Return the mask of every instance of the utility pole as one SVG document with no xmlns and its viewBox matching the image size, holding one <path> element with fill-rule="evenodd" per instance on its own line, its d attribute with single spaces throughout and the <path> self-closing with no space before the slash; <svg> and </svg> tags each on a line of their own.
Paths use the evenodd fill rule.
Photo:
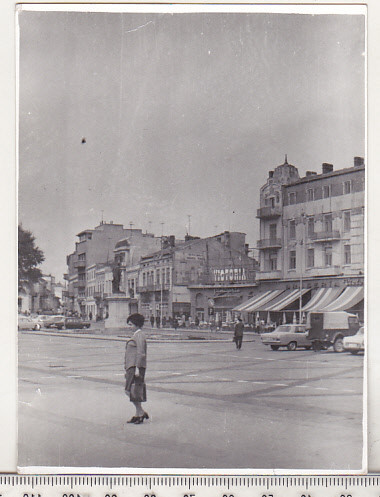
<svg viewBox="0 0 380 497">
<path fill-rule="evenodd" d="M 186 216 L 188 217 L 188 234 L 190 237 L 191 231 L 191 215 Z"/>
<path fill-rule="evenodd" d="M 304 257 L 305 237 L 305 224 L 306 218 L 304 213 L 301 213 L 301 235 L 300 248 L 301 246 L 300 255 L 300 282 L 299 309 L 299 324 L 301 324 L 302 320 L 302 301 L 303 279 L 303 261 Z"/>
<path fill-rule="evenodd" d="M 159 270 L 160 272 L 160 321 L 160 325 L 162 328 L 163 310 L 163 273 L 162 268 L 161 266 Z M 163 239 L 163 227 L 165 223 L 161 221 L 161 263 L 162 261 Z"/>
</svg>

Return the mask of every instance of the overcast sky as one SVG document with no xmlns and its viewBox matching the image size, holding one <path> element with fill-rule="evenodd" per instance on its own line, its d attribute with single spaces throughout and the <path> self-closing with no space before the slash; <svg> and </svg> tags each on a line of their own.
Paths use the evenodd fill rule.
<svg viewBox="0 0 380 497">
<path fill-rule="evenodd" d="M 364 16 L 340 15 L 233 14 L 127 14 L 60 12 L 22 12 L 19 18 L 20 38 L 19 221 L 36 236 L 36 241 L 47 257 L 42 269 L 62 280 L 67 255 L 74 250 L 77 232 L 98 225 L 104 211 L 104 220 L 140 228 L 161 234 L 160 222 L 164 222 L 164 233 L 184 237 L 191 214 L 191 235 L 210 236 L 227 229 L 246 232 L 250 246 L 256 246 L 259 223 L 255 216 L 259 203 L 259 188 L 265 183 L 269 170 L 284 162 L 284 155 L 304 175 L 307 170 L 321 171 L 321 162 L 332 162 L 336 169 L 353 166 L 353 156 L 365 156 Z"/>
</svg>

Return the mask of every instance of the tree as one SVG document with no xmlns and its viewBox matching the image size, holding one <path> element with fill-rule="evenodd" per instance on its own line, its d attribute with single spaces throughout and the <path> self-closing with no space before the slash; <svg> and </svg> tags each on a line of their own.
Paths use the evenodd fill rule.
<svg viewBox="0 0 380 497">
<path fill-rule="evenodd" d="M 23 229 L 19 224 L 18 229 L 18 285 L 20 290 L 25 284 L 30 285 L 38 281 L 42 274 L 41 270 L 37 266 L 43 262 L 45 258 L 43 252 L 35 244 L 35 238 L 31 232 Z"/>
</svg>

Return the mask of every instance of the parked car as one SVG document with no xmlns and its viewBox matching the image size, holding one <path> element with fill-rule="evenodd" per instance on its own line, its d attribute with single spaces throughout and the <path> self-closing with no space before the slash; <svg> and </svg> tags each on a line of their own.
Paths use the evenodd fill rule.
<svg viewBox="0 0 380 497">
<path fill-rule="evenodd" d="M 18 329 L 21 330 L 38 330 L 40 329 L 40 325 L 35 318 L 33 318 L 29 316 L 22 315 L 18 315 Z"/>
<path fill-rule="evenodd" d="M 360 326 L 358 317 L 345 311 L 336 311 L 334 312 L 310 312 L 308 316 L 307 321 L 309 331 L 308 338 L 312 341 L 314 350 L 328 349 L 332 345 L 335 352 L 344 352 L 343 337 L 352 336 L 356 334 Z"/>
<path fill-rule="evenodd" d="M 66 329 L 77 329 L 90 328 L 91 324 L 91 322 L 87 320 L 85 320 L 79 317 L 66 317 L 64 321 L 64 325 Z"/>
<path fill-rule="evenodd" d="M 364 342 L 364 327 L 361 327 L 356 334 L 352 336 L 346 337 L 343 340 L 343 345 L 344 349 L 352 353 L 352 354 L 356 354 L 361 351 L 365 352 L 364 351 L 365 347 Z"/>
<path fill-rule="evenodd" d="M 50 325 L 49 323 L 48 328 L 54 328 L 61 329 L 64 327 L 65 323 L 65 316 L 61 315 L 57 315 L 55 316 L 51 316 Z"/>
<path fill-rule="evenodd" d="M 61 315 L 40 315 L 36 318 L 37 322 L 40 326 L 40 328 L 54 328 L 61 329 L 64 327 L 64 323 L 65 317 Z"/>
<path fill-rule="evenodd" d="M 261 335 L 262 343 L 270 346 L 272 350 L 277 350 L 281 347 L 286 347 L 292 351 L 296 350 L 298 347 L 302 347 L 308 350 L 312 348 L 312 342 L 307 337 L 308 332 L 306 326 L 307 325 L 291 324 L 284 324 L 277 327 L 274 331 Z"/>
</svg>

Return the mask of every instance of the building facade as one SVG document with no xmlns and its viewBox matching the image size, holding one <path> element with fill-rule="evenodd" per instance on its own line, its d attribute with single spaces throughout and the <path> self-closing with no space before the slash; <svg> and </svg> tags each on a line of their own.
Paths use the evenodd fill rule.
<svg viewBox="0 0 380 497">
<path fill-rule="evenodd" d="M 19 290 L 18 303 L 18 311 L 24 313 L 39 313 L 41 314 L 45 312 L 52 313 L 60 313 L 63 309 L 64 300 L 63 291 L 63 285 L 60 283 L 56 283 L 54 275 L 42 275 L 36 283 L 30 284 L 25 284 L 21 290 Z"/>
<path fill-rule="evenodd" d="M 282 319 L 294 319 L 294 311 L 305 312 L 312 310 L 347 310 L 358 313 L 363 317 L 364 280 L 365 172 L 364 159 L 355 156 L 353 166 L 335 171 L 332 164 L 324 163 L 320 174 L 310 171 L 301 179 L 297 169 L 286 161 L 269 174 L 267 181 L 260 191 L 260 207 L 257 212 L 260 223 L 260 238 L 257 245 L 260 253 L 260 270 L 257 274 L 259 289 L 257 301 L 254 297 L 250 305 L 240 306 L 240 310 L 248 312 L 262 312 L 283 313 Z"/>
<path fill-rule="evenodd" d="M 185 241 L 176 243 L 174 237 L 170 237 L 162 250 L 141 258 L 137 291 L 139 296 L 139 310 L 146 317 L 174 318 L 208 320 L 210 315 L 214 315 L 216 311 L 215 306 L 224 313 L 223 318 L 227 318 L 226 313 L 231 311 L 241 295 L 249 293 L 249 288 L 255 285 L 255 262 L 248 254 L 248 248 L 245 242 L 245 234 L 236 232 L 225 232 L 219 235 L 202 239 L 190 237 L 186 237 Z"/>
<path fill-rule="evenodd" d="M 121 279 L 123 274 L 123 268 L 134 261 L 138 260 L 141 254 L 155 250 L 160 246 L 161 240 L 150 233 L 143 233 L 141 229 L 124 228 L 122 224 L 115 224 L 111 221 L 110 223 L 101 222 L 95 229 L 88 229 L 78 233 L 74 252 L 67 256 L 68 273 L 64 276 L 68 284 L 67 292 L 68 302 L 68 311 L 77 313 L 87 317 L 91 315 L 94 320 L 98 317 L 103 318 L 107 310 L 105 299 L 113 293 L 123 292 L 121 280 L 116 290 L 114 286 L 115 272 L 117 270 L 116 276 Z"/>
</svg>

